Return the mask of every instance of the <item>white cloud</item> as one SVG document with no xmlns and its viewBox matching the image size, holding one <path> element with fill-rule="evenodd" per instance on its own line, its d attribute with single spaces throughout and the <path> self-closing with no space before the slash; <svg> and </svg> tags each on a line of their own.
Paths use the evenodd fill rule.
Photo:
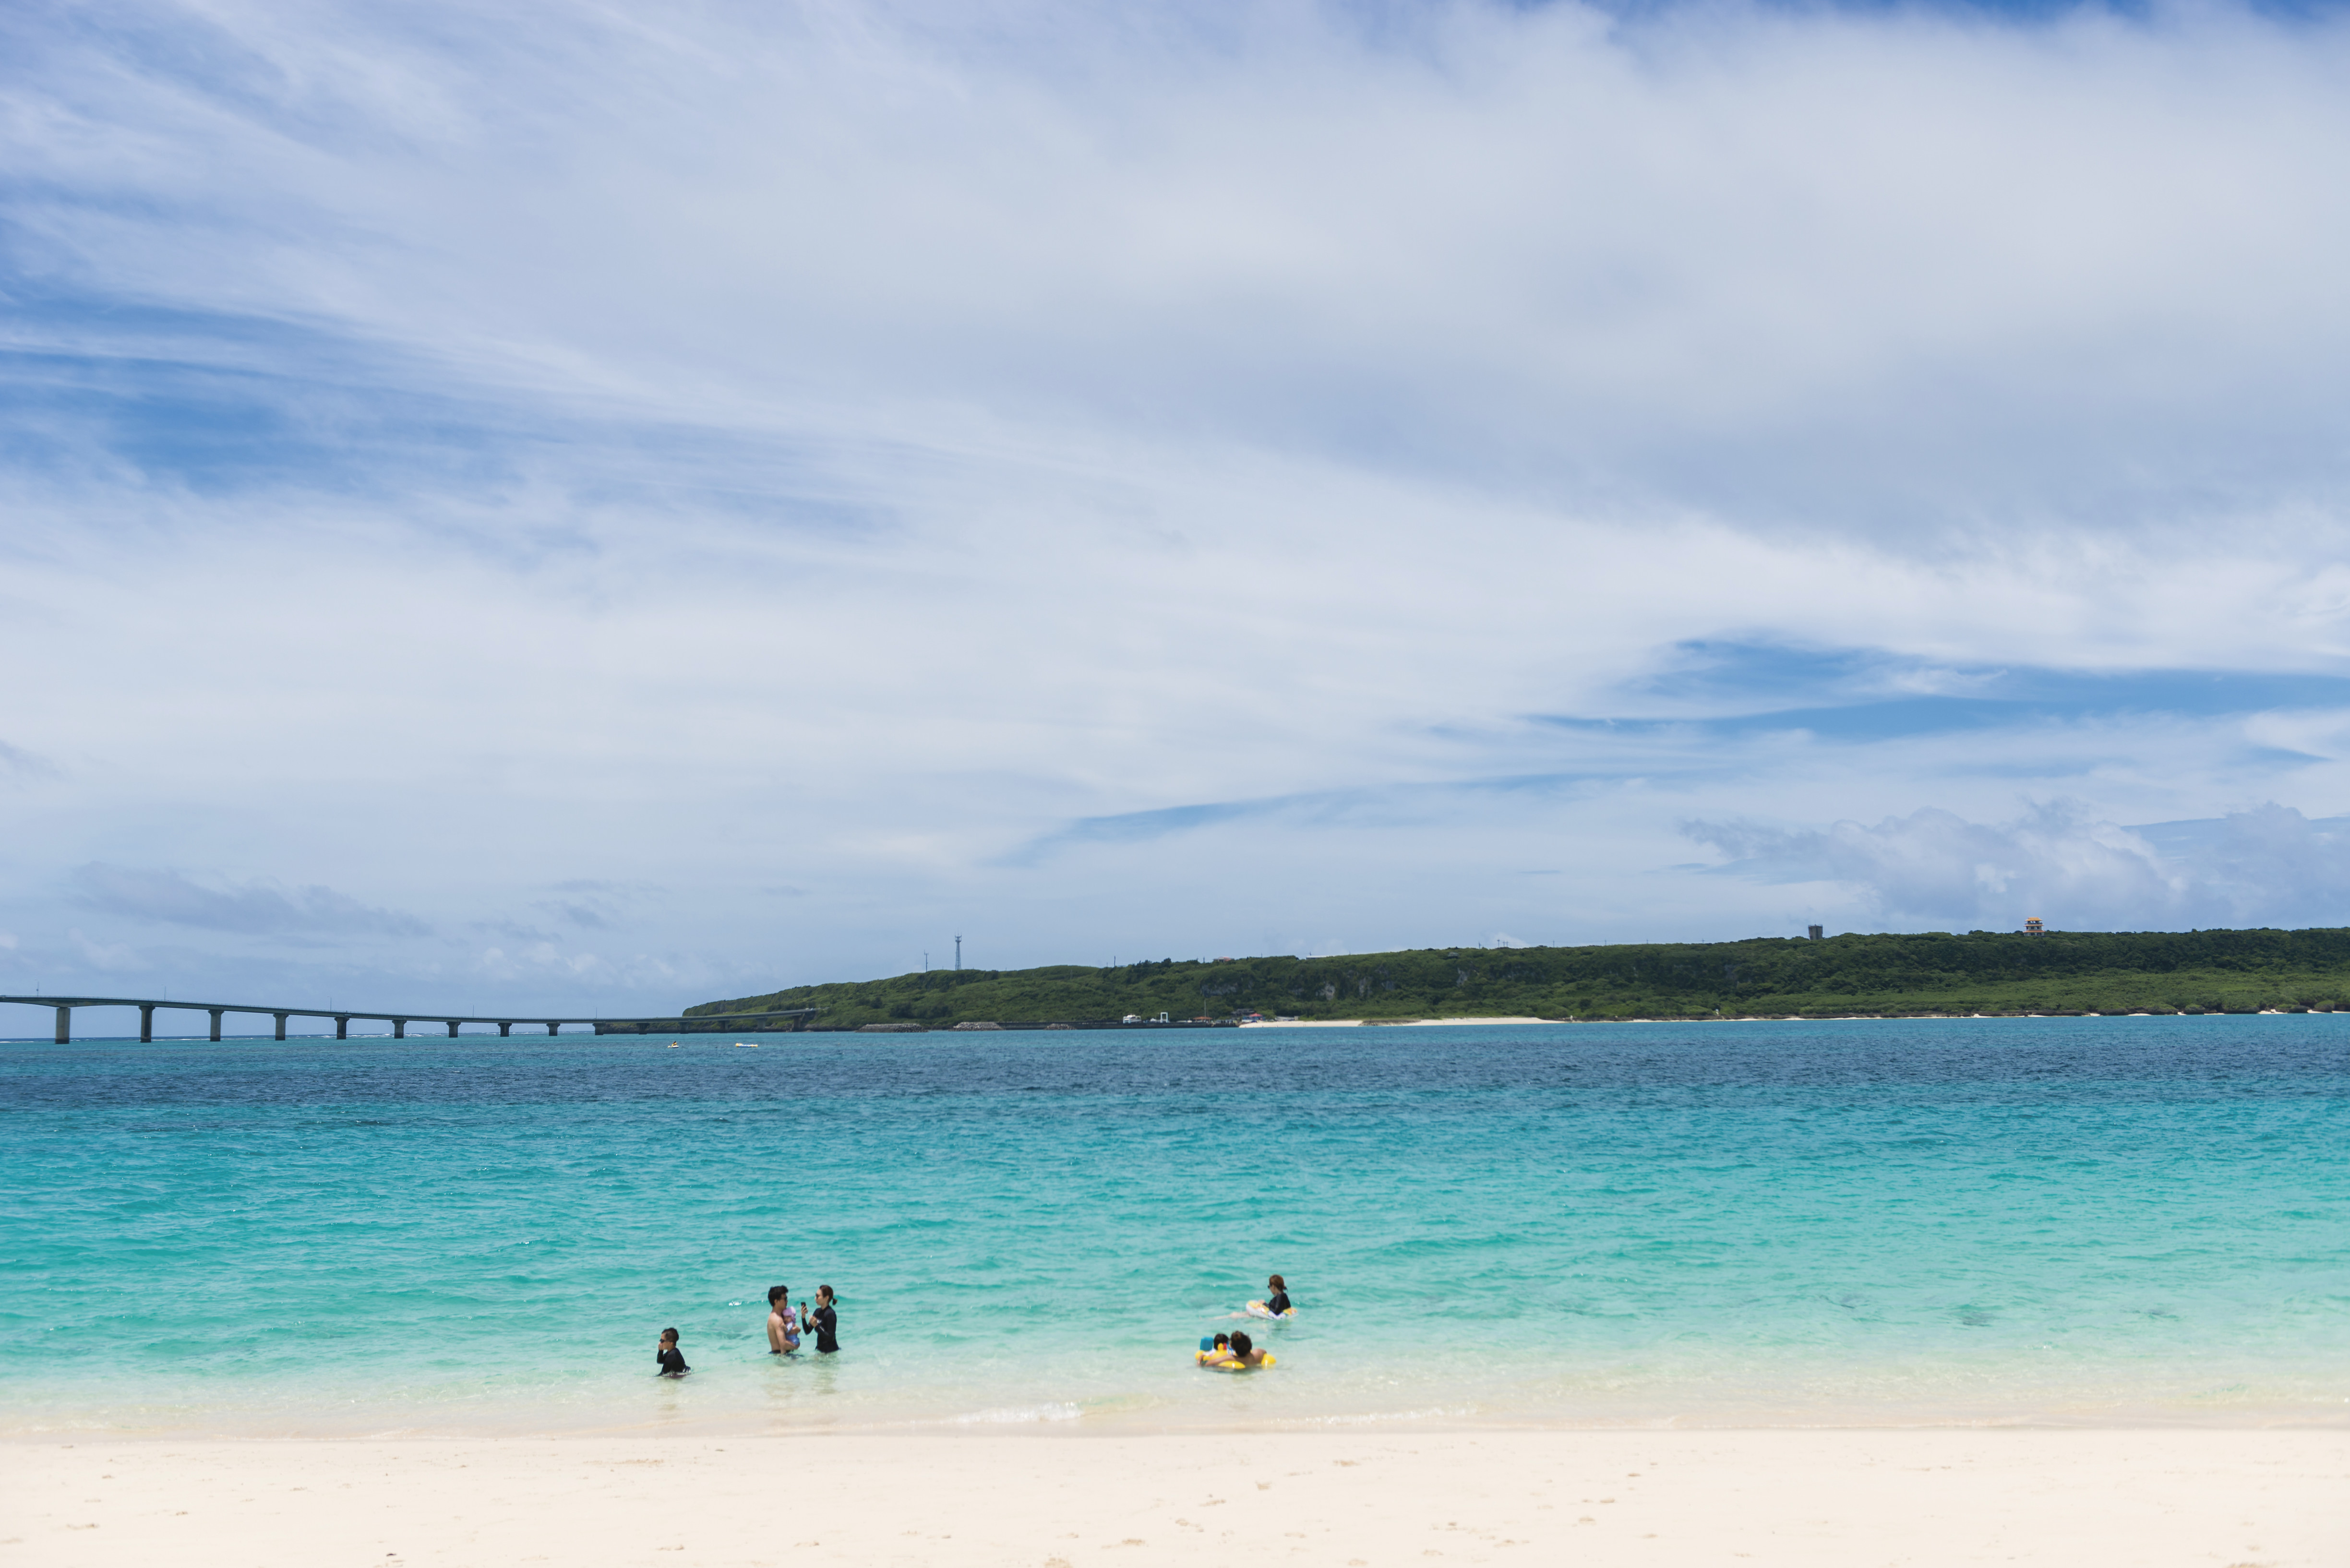
<svg viewBox="0 0 2350 1568">
<path fill-rule="evenodd" d="M 2350 818 L 2313 823 L 2299 812 L 2272 804 L 2209 822 L 2168 824 L 2136 831 L 2100 819 L 2081 801 L 2039 804 L 2018 819 L 1996 825 L 1970 822 L 1947 810 L 1927 809 L 1872 825 L 1846 821 L 1823 829 L 1797 830 L 1736 823 L 1690 822 L 1684 831 L 1734 858 L 1720 869 L 1772 882 L 1840 882 L 1862 893 L 1873 913 L 1891 923 L 2018 929 L 2025 918 L 2043 918 L 2053 929 L 2162 929 L 2182 925 L 2334 925 L 2350 903 Z"/>
<path fill-rule="evenodd" d="M 2008 27 L 1961 16 L 1680 12 L 1643 26 L 1566 7 L 1433 7 L 1418 26 L 1370 36 L 1342 16 L 1247 9 L 1232 30 L 1160 10 L 1141 25 L 1069 5 L 910 19 L 876 8 L 709 7 L 655 24 L 549 4 L 500 13 L 332 6 L 194 16 L 145 7 L 156 33 L 201 36 L 220 76 L 167 69 L 86 33 L 30 52 L 22 158 L 59 192 L 18 213 L 41 275 L 173 305 L 348 328 L 414 357 L 414 379 L 707 430 L 774 431 L 891 450 L 1053 439 L 1056 426 L 1195 434 L 1651 505 L 1735 506 L 1747 524 L 1836 520 L 1871 534 L 2073 518 L 2090 502 L 2138 526 L 2223 503 L 2267 506 L 2279 469 L 2338 496 L 2341 466 L 2315 394 L 2338 389 L 2349 317 L 2324 263 L 2350 213 L 2332 170 L 2350 117 L 2338 97 L 2343 30 L 2220 9 Z M 175 244 L 149 239 L 132 199 L 157 203 Z"/>
<path fill-rule="evenodd" d="M 0 778 L 17 780 L 45 779 L 57 777 L 58 769 L 46 759 L 25 750 L 0 742 Z"/>
<path fill-rule="evenodd" d="M 78 927 L 68 930 L 67 937 L 79 963 L 88 970 L 101 973 L 130 971 L 139 968 L 138 956 L 129 945 L 94 940 Z"/>
<path fill-rule="evenodd" d="M 76 868 L 71 878 L 76 898 L 84 907 L 138 919 L 245 934 L 338 935 L 408 938 L 430 935 L 430 928 L 412 917 L 392 910 L 372 908 L 329 888 L 313 886 L 288 890 L 261 883 L 207 888 L 177 872 L 92 863 Z"/>
<path fill-rule="evenodd" d="M 1992 669 L 2334 671 L 2350 601 L 2338 411 L 2350 393 L 2344 26 L 2220 8 L 2008 25 L 1970 16 L 1690 8 L 1642 18 L 1458 4 L 1363 24 L 1336 7 L 693 8 L 151 5 L 0 20 L 10 321 L 0 378 L 19 435 L 0 442 L 0 660 L 43 677 L 11 688 L 3 912 L 47 963 L 68 916 L 218 934 L 196 957 L 131 944 L 140 963 L 229 966 L 275 986 L 362 983 L 294 941 L 331 937 L 370 984 L 681 1002 L 913 962 L 984 920 L 993 963 L 1253 947 L 1257 932 L 1358 932 L 1349 942 L 1732 934 L 1806 914 L 1768 883 L 1671 875 L 1677 821 L 1899 821 L 1823 836 L 1836 909 L 1952 909 L 1988 874 L 2090 909 L 2244 908 L 2248 883 L 2015 810 L 2018 797 L 2092 799 L 2085 820 L 2186 819 L 2269 798 L 2323 817 L 2345 804 L 2344 704 L 2262 702 L 2255 713 L 2026 713 L 1972 731 L 1890 736 L 1561 730 L 1528 715 L 1625 716 L 1693 639 L 1878 651 L 1908 695 L 1969 691 Z M 187 883 L 76 884 L 87 865 L 232 868 Z M 1272 866 L 1236 911 L 1232 868 Z"/>
</svg>

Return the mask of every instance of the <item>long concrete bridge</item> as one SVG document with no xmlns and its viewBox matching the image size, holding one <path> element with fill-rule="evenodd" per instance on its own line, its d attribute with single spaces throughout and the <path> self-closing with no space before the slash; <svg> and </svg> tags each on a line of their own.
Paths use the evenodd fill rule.
<svg viewBox="0 0 2350 1568">
<path fill-rule="evenodd" d="M 337 1039 L 348 1039 L 350 1020 L 390 1022 L 395 1038 L 404 1038 L 410 1022 L 445 1023 L 449 1037 L 457 1037 L 463 1023 L 495 1023 L 502 1038 L 517 1023 L 544 1026 L 548 1035 L 557 1034 L 564 1024 L 590 1024 L 597 1034 L 701 1032 L 798 1032 L 819 1011 L 814 1008 L 730 1014 L 631 1018 L 458 1015 L 426 1010 L 364 1010 L 106 997 L 0 995 L 0 1002 L 55 1008 L 55 1042 L 66 1044 L 71 1038 L 71 1012 L 77 1007 L 136 1007 L 140 1013 L 140 1041 L 152 1042 L 154 1014 L 158 1009 L 208 1012 L 211 1041 L 221 1041 L 224 1014 L 269 1015 L 275 1019 L 275 1039 L 285 1041 L 288 1018 L 334 1019 Z"/>
</svg>

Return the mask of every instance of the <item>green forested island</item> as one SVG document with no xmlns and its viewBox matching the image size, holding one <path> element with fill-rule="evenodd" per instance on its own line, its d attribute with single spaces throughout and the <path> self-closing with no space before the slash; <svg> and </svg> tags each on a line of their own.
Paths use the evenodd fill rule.
<svg viewBox="0 0 2350 1568">
<path fill-rule="evenodd" d="M 2350 928 L 2170 932 L 1922 933 L 1555 948 L 1449 948 L 1332 957 L 1164 960 L 1106 968 L 1064 965 L 1014 971 L 931 971 L 866 981 L 816 984 L 700 1005 L 688 1014 L 818 1007 L 814 1029 L 856 1029 L 877 1023 L 947 1029 L 960 1023 L 1113 1023 L 1128 1015 L 1227 1020 L 1238 1015 L 1388 1021 L 1503 1014 L 1567 1020 L 1942 1014 L 2350 1010 Z"/>
</svg>

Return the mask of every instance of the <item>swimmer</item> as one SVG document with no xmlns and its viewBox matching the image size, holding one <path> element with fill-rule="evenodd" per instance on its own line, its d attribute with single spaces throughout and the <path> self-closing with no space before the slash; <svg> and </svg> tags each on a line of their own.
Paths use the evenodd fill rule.
<svg viewBox="0 0 2350 1568">
<path fill-rule="evenodd" d="M 1262 1366 L 1266 1361 L 1266 1353 L 1254 1348 L 1250 1336 L 1243 1332 L 1237 1332 L 1231 1336 L 1226 1360 L 1235 1365 L 1250 1367 Z"/>
<path fill-rule="evenodd" d="M 816 1338 L 816 1350 L 820 1355 L 837 1354 L 840 1347 L 837 1340 L 836 1299 L 830 1285 L 821 1284 L 816 1288 L 816 1303 L 813 1313 L 804 1306 L 802 1310 L 803 1331 L 814 1333 Z"/>
<path fill-rule="evenodd" d="M 670 1326 L 661 1332 L 657 1355 L 660 1376 L 677 1378 L 687 1375 L 691 1369 L 685 1362 L 678 1346 L 678 1329 Z"/>
<path fill-rule="evenodd" d="M 778 1284 L 768 1291 L 770 1309 L 765 1327 L 772 1355 L 788 1355 L 796 1352 L 800 1343 L 799 1328 L 789 1303 L 787 1287 Z"/>
<path fill-rule="evenodd" d="M 1268 1316 L 1279 1317 L 1292 1311 L 1292 1304 L 1286 1291 L 1284 1279 L 1280 1273 L 1270 1275 L 1268 1282 L 1269 1294 L 1264 1303 Z"/>
<path fill-rule="evenodd" d="M 1203 1336 L 1200 1343 L 1200 1351 L 1203 1358 L 1202 1364 L 1208 1364 L 1216 1360 L 1228 1358 L 1229 1335 L 1219 1332 L 1211 1336 Z"/>
</svg>

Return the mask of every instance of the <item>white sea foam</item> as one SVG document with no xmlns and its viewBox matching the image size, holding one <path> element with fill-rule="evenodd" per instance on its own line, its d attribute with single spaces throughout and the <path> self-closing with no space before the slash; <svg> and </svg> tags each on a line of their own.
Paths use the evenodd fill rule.
<svg viewBox="0 0 2350 1568">
<path fill-rule="evenodd" d="M 1073 1402 L 1061 1401 L 1031 1406 L 999 1407 L 960 1415 L 951 1418 L 951 1424 L 966 1426 L 980 1425 L 1013 1425 L 1059 1422 L 1077 1419 L 1083 1414 L 1080 1407 Z"/>
</svg>

